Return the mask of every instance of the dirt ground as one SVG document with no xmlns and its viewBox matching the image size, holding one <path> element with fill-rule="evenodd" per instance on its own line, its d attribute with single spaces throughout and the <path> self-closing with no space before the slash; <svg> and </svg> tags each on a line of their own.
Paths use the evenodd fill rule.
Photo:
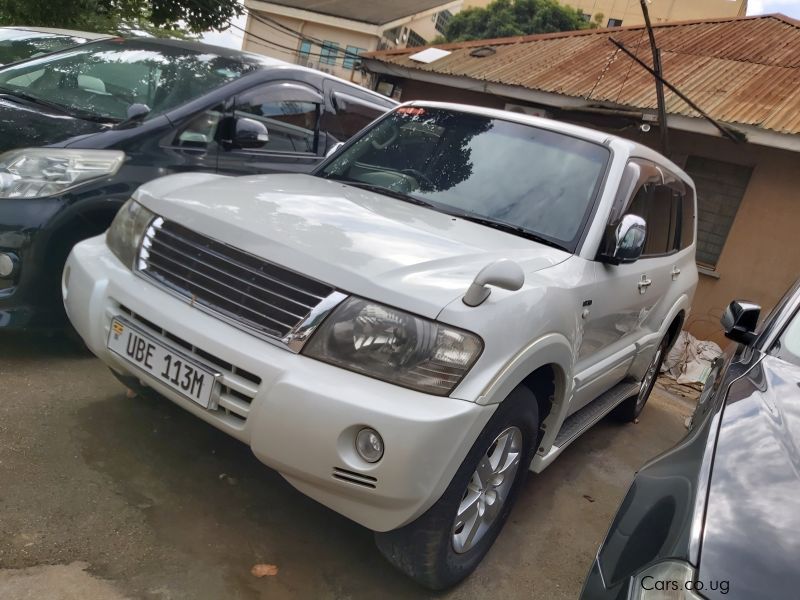
<svg viewBox="0 0 800 600">
<path fill-rule="evenodd" d="M 372 533 L 298 493 L 275 472 L 261 465 L 246 448 L 165 400 L 130 399 L 101 363 L 60 338 L 0 335 L 0 600 L 146 599 L 419 598 L 433 597 L 393 570 L 373 549 Z M 605 420 L 575 443 L 544 473 L 530 478 L 507 526 L 481 566 L 464 584 L 437 597 L 459 599 L 492 597 L 558 600 L 576 598 L 598 545 L 638 466 L 681 439 L 692 404 L 657 389 L 639 424 L 622 426 Z M 255 564 L 277 565 L 277 574 L 256 579 L 250 572 Z"/>
</svg>

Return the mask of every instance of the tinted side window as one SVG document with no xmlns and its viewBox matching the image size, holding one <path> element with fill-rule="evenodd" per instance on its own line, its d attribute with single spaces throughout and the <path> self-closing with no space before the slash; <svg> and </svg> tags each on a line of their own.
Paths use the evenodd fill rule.
<svg viewBox="0 0 800 600">
<path fill-rule="evenodd" d="M 647 225 L 647 233 L 643 255 L 648 256 L 654 256 L 667 254 L 679 248 L 679 238 L 680 223 L 681 195 L 668 186 L 652 183 L 646 183 L 639 190 L 634 197 L 627 212 L 644 218 Z"/>
<path fill-rule="evenodd" d="M 303 153 L 316 153 L 319 135 L 319 122 L 321 111 L 321 97 L 313 91 L 296 84 L 278 84 L 266 86 L 248 93 L 237 99 L 234 115 L 236 118 L 245 117 L 262 122 L 268 130 L 269 140 L 261 149 L 267 151 Z"/>
<path fill-rule="evenodd" d="M 789 323 L 778 341 L 772 351 L 773 354 L 783 360 L 794 364 L 800 367 L 800 314 L 796 314 L 790 323 Z"/>
<path fill-rule="evenodd" d="M 384 113 L 387 109 L 355 96 L 341 92 L 335 92 L 333 96 L 336 112 L 334 113 L 326 112 L 323 118 L 322 127 L 333 139 L 330 143 L 344 142 Z"/>
</svg>

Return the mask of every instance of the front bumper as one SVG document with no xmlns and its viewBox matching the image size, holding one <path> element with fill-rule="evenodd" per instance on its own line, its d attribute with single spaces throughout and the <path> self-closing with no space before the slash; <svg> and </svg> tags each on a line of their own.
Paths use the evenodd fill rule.
<svg viewBox="0 0 800 600">
<path fill-rule="evenodd" d="M 389 531 L 416 519 L 439 498 L 495 408 L 457 399 L 431 396 L 346 371 L 269 344 L 196 309 L 132 273 L 109 252 L 101 235 L 76 245 L 67 262 L 62 290 L 69 318 L 90 349 L 112 369 L 124 375 L 132 375 L 185 409 L 250 446 L 260 460 L 278 471 L 297 489 L 332 509 L 375 531 Z M 130 366 L 105 348 L 111 319 L 120 314 L 170 345 L 180 344 L 202 362 L 213 361 L 224 374 L 219 409 L 206 410 Z M 380 461 L 372 465 L 358 458 L 353 445 L 354 435 L 365 425 L 376 429 L 385 441 L 385 454 Z"/>
</svg>

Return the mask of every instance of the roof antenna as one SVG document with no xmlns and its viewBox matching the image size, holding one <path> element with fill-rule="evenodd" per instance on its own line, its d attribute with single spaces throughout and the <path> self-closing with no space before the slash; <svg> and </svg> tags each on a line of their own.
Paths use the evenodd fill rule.
<svg viewBox="0 0 800 600">
<path fill-rule="evenodd" d="M 661 147 L 661 153 L 668 157 L 670 153 L 664 92 L 663 80 L 663 76 L 660 51 L 656 45 L 656 42 L 650 19 L 649 12 L 647 5 L 647 0 L 640 0 L 641 5 L 653 57 L 653 66 L 655 73 L 655 80 L 658 110 Z"/>
</svg>

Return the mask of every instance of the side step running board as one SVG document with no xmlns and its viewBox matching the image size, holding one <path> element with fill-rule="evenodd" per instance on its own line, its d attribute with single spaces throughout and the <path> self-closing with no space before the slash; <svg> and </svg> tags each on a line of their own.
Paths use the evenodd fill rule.
<svg viewBox="0 0 800 600">
<path fill-rule="evenodd" d="M 624 400 L 637 394 L 639 389 L 639 382 L 624 381 L 618 384 L 567 418 L 558 433 L 554 442 L 555 447 L 563 449 L 600 420 Z"/>
</svg>

